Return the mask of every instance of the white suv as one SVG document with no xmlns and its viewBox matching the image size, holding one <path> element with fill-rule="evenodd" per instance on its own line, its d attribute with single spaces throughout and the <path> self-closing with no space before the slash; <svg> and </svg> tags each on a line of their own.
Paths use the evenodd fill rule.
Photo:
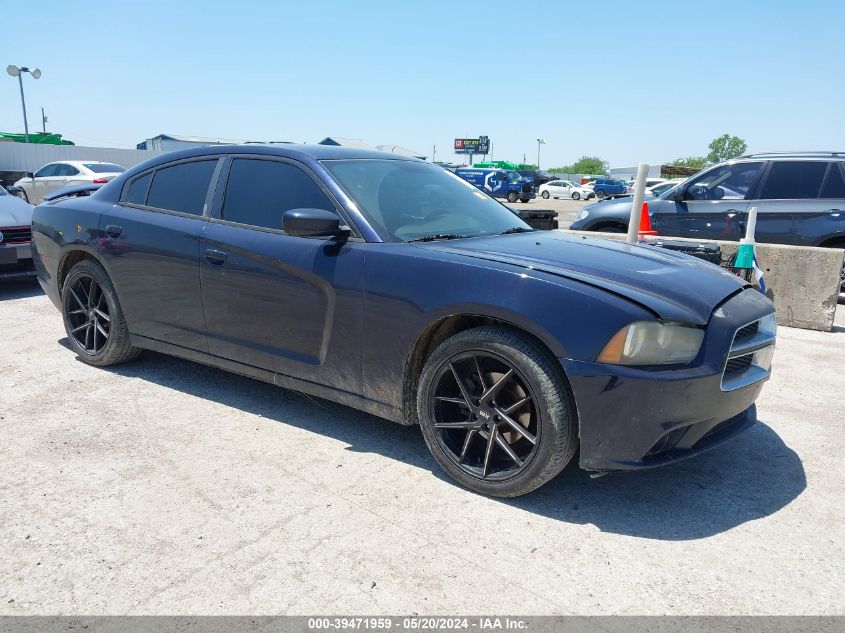
<svg viewBox="0 0 845 633">
<path fill-rule="evenodd" d="M 28 172 L 26 177 L 19 180 L 14 184 L 22 190 L 17 195 L 33 205 L 38 204 L 45 195 L 61 188 L 68 186 L 93 182 L 103 184 L 125 171 L 124 167 L 116 164 L 97 161 L 59 161 L 46 164 L 34 173 Z"/>
</svg>

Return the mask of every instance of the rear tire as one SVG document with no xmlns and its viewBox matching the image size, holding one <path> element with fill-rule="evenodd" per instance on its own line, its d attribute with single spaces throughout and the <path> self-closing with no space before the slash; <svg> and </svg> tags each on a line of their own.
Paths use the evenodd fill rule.
<svg viewBox="0 0 845 633">
<path fill-rule="evenodd" d="M 62 308 L 63 320 L 70 344 L 81 360 L 90 365 L 101 367 L 127 362 L 138 356 L 141 350 L 131 345 L 129 334 L 114 286 L 104 268 L 97 261 L 83 260 L 75 265 L 67 275 L 62 290 Z"/>
<path fill-rule="evenodd" d="M 461 332 L 444 341 L 432 354 L 424 367 L 417 396 L 417 411 L 423 436 L 435 460 L 456 481 L 470 490 L 490 496 L 512 497 L 528 493 L 552 479 L 571 461 L 577 446 L 576 410 L 569 385 L 553 356 L 524 334 L 499 326 L 482 326 Z"/>
<path fill-rule="evenodd" d="M 603 199 L 606 195 L 604 190 L 603 190 L 600 189 L 595 191 L 596 197 L 599 199 Z"/>
</svg>

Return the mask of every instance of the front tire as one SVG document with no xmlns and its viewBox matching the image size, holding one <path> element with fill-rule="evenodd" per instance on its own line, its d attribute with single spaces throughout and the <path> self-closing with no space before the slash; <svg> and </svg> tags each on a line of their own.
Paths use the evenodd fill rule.
<svg viewBox="0 0 845 633">
<path fill-rule="evenodd" d="M 550 198 L 550 194 L 547 190 L 542 193 L 542 197 L 547 200 Z"/>
<path fill-rule="evenodd" d="M 102 367 L 130 361 L 141 352 L 130 344 L 129 332 L 112 283 L 107 273 L 100 264 L 91 260 L 83 260 L 74 266 L 68 274 L 62 289 L 62 311 L 64 324 L 71 347 L 85 363 L 95 366 Z"/>
<path fill-rule="evenodd" d="M 29 203 L 29 199 L 27 193 L 22 187 L 14 194 L 18 197 L 28 203 Z"/>
<path fill-rule="evenodd" d="M 571 390 L 555 360 L 549 353 L 525 335 L 500 326 L 482 326 L 462 332 L 448 339 L 434 351 L 424 367 L 417 396 L 417 412 L 425 441 L 437 463 L 456 481 L 470 490 L 490 496 L 512 497 L 528 493 L 555 477 L 571 461 L 577 446 L 576 414 Z"/>
<path fill-rule="evenodd" d="M 575 191 L 577 192 L 573 192 L 571 196 L 573 200 L 580 200 L 581 196 L 579 192 Z"/>
<path fill-rule="evenodd" d="M 517 201 L 518 197 L 517 193 L 513 191 L 507 193 L 507 201 L 510 203 L 514 203 Z"/>
</svg>

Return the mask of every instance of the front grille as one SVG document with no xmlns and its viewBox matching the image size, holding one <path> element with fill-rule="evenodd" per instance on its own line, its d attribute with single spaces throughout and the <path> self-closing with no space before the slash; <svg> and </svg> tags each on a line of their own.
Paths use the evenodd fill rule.
<svg viewBox="0 0 845 633">
<path fill-rule="evenodd" d="M 31 227 L 27 226 L 23 227 L 8 227 L 6 228 L 0 227 L 0 232 L 3 236 L 2 244 L 22 244 L 31 242 Z"/>
<path fill-rule="evenodd" d="M 743 327 L 738 330 L 735 336 L 734 342 L 742 342 L 755 336 L 759 330 L 759 321 L 756 321 Z"/>
<path fill-rule="evenodd" d="M 768 378 L 770 373 L 771 349 L 775 342 L 773 319 L 769 318 L 756 320 L 737 329 L 734 336 L 726 359 L 722 377 L 722 390 L 729 391 L 741 388 Z M 768 324 L 765 329 L 761 326 L 764 322 Z"/>
<path fill-rule="evenodd" d="M 726 366 L 724 374 L 727 375 L 743 372 L 750 367 L 752 360 L 752 354 L 729 359 Z"/>
</svg>

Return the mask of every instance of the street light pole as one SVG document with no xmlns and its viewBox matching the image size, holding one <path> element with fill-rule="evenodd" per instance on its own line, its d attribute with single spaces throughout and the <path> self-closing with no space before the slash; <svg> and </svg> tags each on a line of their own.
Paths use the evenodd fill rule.
<svg viewBox="0 0 845 633">
<path fill-rule="evenodd" d="M 29 143 L 29 136 L 27 116 L 25 103 L 25 99 L 23 86 L 22 79 L 22 73 L 18 73 L 19 85 L 21 97 L 22 106 L 24 122 L 25 130 L 25 139 L 26 143 Z"/>
<path fill-rule="evenodd" d="M 24 72 L 30 73 L 34 79 L 38 79 L 41 75 L 41 71 L 37 68 L 31 70 L 27 67 L 18 67 L 10 64 L 7 68 L 7 73 L 11 76 L 18 78 L 21 97 L 25 131 L 25 139 L 26 143 L 30 143 L 29 136 L 28 125 L 22 76 Z"/>
<path fill-rule="evenodd" d="M 540 147 L 541 145 L 546 143 L 544 139 L 540 138 L 537 139 L 538 144 L 537 163 L 537 170 L 540 170 Z"/>
</svg>

